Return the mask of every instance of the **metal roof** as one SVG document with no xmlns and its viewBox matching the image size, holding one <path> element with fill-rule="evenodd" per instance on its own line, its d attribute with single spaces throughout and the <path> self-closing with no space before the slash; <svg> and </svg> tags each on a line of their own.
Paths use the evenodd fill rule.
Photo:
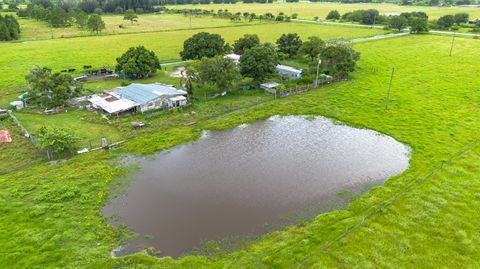
<svg viewBox="0 0 480 269">
<path fill-rule="evenodd" d="M 102 109 L 111 114 L 119 113 L 125 111 L 129 110 L 133 108 L 138 105 L 132 101 L 127 99 L 119 98 L 119 96 L 112 92 L 109 92 L 105 94 L 96 95 L 92 96 L 89 100 L 94 106 Z"/>
<path fill-rule="evenodd" d="M 267 88 L 271 89 L 269 88 L 274 88 L 280 85 L 279 83 L 273 82 L 266 82 L 268 83 L 264 83 L 260 85 L 262 87 Z"/>
<path fill-rule="evenodd" d="M 283 65 L 277 65 L 276 67 L 277 71 L 284 71 L 298 74 L 302 73 L 302 70 L 299 70 L 289 66 Z"/>
<path fill-rule="evenodd" d="M 119 87 L 115 92 L 122 98 L 128 99 L 142 105 L 154 100 L 162 96 L 173 96 L 185 94 L 183 92 L 178 90 L 172 86 L 159 83 L 149 84 L 134 84 L 136 83 L 123 87 Z"/>
</svg>

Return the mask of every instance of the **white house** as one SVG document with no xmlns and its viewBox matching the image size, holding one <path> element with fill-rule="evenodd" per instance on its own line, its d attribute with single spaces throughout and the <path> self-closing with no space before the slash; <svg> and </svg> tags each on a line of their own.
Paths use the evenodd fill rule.
<svg viewBox="0 0 480 269">
<path fill-rule="evenodd" d="M 235 54 L 228 54 L 223 57 L 225 58 L 230 59 L 236 63 L 237 64 L 241 63 L 240 62 L 241 55 Z"/>
<path fill-rule="evenodd" d="M 125 112 L 143 112 L 154 109 L 183 107 L 187 104 L 187 92 L 178 89 L 173 86 L 159 83 L 147 84 L 135 84 L 135 83 L 124 87 L 120 87 L 104 93 L 92 96 L 89 100 L 93 107 L 111 114 L 117 114 Z"/>
<path fill-rule="evenodd" d="M 135 84 L 135 83 L 124 87 L 120 87 L 115 90 L 115 93 L 122 98 L 130 100 L 137 104 L 137 111 L 143 112 L 154 109 L 183 106 L 187 104 L 186 92 L 182 90 L 179 90 L 173 86 L 160 83 L 146 84 Z"/>
<path fill-rule="evenodd" d="M 302 77 L 303 71 L 289 66 L 283 65 L 277 65 L 276 68 L 277 72 L 283 77 L 289 79 L 297 79 Z"/>
</svg>

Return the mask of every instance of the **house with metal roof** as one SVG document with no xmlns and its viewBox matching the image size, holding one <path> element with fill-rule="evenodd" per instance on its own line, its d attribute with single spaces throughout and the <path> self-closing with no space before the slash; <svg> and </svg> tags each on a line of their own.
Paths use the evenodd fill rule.
<svg viewBox="0 0 480 269">
<path fill-rule="evenodd" d="M 127 99 L 136 103 L 137 105 L 137 111 L 143 112 L 154 109 L 179 107 L 187 104 L 187 92 L 176 88 L 173 86 L 160 83 L 146 84 L 138 84 L 134 83 L 127 86 L 118 88 L 114 91 L 121 99 Z"/>
<path fill-rule="evenodd" d="M 109 114 L 131 113 L 136 112 L 143 112 L 154 109 L 166 109 L 170 108 L 181 107 L 187 104 L 187 92 L 176 88 L 173 86 L 159 83 L 147 84 L 138 84 L 134 83 L 124 87 L 119 87 L 113 90 L 107 91 L 102 94 L 93 95 L 88 100 L 94 108 L 101 110 Z"/>
<path fill-rule="evenodd" d="M 297 79 L 302 77 L 303 73 L 303 71 L 289 66 L 283 65 L 277 65 L 276 68 L 278 74 L 287 79 Z"/>
</svg>

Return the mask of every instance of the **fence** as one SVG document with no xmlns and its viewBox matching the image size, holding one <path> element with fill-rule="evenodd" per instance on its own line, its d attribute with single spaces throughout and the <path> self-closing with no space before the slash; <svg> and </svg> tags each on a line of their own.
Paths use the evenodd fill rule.
<svg viewBox="0 0 480 269">
<path fill-rule="evenodd" d="M 28 131 L 23 125 L 12 113 L 8 113 L 10 117 L 19 128 L 26 138 L 28 138 L 31 142 L 38 150 L 40 152 L 47 157 L 48 160 L 52 160 L 57 159 L 72 157 L 75 153 L 71 148 L 67 151 L 56 153 L 55 154 L 51 151 L 47 149 L 42 149 L 37 138 L 35 134 Z M 111 144 L 109 139 L 105 137 L 101 139 L 97 144 L 91 140 L 88 141 L 88 145 L 84 145 L 88 150 L 85 152 L 108 148 L 114 146 L 119 145 L 125 141 L 119 141 Z"/>
<path fill-rule="evenodd" d="M 283 90 L 275 90 L 274 95 L 275 93 L 276 98 L 282 98 L 290 96 L 296 94 L 306 92 L 319 87 L 320 86 L 325 84 L 329 84 L 340 80 L 336 79 L 327 79 L 329 80 L 324 80 L 318 81 L 317 87 L 314 83 L 301 86 L 296 86 L 293 88 L 291 88 Z"/>
</svg>

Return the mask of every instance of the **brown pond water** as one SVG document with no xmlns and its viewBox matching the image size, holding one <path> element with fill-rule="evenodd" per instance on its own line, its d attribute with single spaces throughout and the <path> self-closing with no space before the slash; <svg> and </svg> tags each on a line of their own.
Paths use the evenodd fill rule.
<svg viewBox="0 0 480 269">
<path fill-rule="evenodd" d="M 316 214 L 345 207 L 348 201 L 342 193 L 361 193 L 406 169 L 409 164 L 409 148 L 390 137 L 365 129 L 358 129 L 343 125 L 337 125 L 322 116 L 309 119 L 294 116 L 275 117 L 225 131 L 207 131 L 198 141 L 177 146 L 149 157 L 137 159 L 141 169 L 133 175 L 133 180 L 126 188 L 125 193 L 112 197 L 110 203 L 102 209 L 106 216 L 119 216 L 108 218 L 113 225 L 123 224 L 140 235 L 128 242 L 118 254 L 127 254 L 153 246 L 163 255 L 178 257 L 201 245 L 203 240 L 218 240 L 229 237 L 258 235 Z"/>
</svg>

